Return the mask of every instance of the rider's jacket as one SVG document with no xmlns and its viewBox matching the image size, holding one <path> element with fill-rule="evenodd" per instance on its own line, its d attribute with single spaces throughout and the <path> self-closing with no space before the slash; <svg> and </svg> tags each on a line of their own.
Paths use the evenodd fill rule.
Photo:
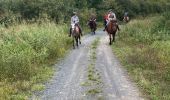
<svg viewBox="0 0 170 100">
<path fill-rule="evenodd" d="M 71 17 L 71 25 L 73 29 L 75 25 L 75 24 L 79 23 L 79 19 L 77 15 L 75 15 Z"/>
<path fill-rule="evenodd" d="M 125 12 L 124 15 L 124 17 L 127 17 L 128 16 L 128 12 Z"/>
<path fill-rule="evenodd" d="M 109 13 L 108 16 L 108 21 L 112 20 L 116 20 L 116 16 L 115 13 L 111 12 L 113 13 Z"/>
<path fill-rule="evenodd" d="M 103 19 L 106 20 L 108 20 L 108 15 L 104 15 Z"/>
</svg>

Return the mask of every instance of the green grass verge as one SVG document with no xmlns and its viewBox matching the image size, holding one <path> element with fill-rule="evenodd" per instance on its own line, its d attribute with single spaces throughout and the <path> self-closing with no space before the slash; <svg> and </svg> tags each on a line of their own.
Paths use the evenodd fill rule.
<svg viewBox="0 0 170 100">
<path fill-rule="evenodd" d="M 44 82 L 52 76 L 54 71 L 52 66 L 55 62 L 56 64 L 57 59 L 63 57 L 68 49 L 70 48 L 71 41 L 67 33 L 68 27 L 65 25 L 59 26 L 53 23 L 48 22 L 40 24 L 28 24 L 24 23 L 19 25 L 15 25 L 8 28 L 4 28 L 2 25 L 0 28 L 0 100 L 23 100 L 28 99 L 32 92 L 44 89 L 44 85 L 42 83 Z"/>
<path fill-rule="evenodd" d="M 134 20 L 129 23 L 125 26 L 122 26 L 122 29 L 118 36 L 117 41 L 113 46 L 113 50 L 122 63 L 127 69 L 130 75 L 138 85 L 143 92 L 144 96 L 149 99 L 154 100 L 170 100 L 170 47 L 170 42 L 169 40 L 170 36 L 170 32 L 167 26 L 170 20 L 168 19 L 163 15 L 164 16 L 151 17 L 141 20 Z"/>
</svg>

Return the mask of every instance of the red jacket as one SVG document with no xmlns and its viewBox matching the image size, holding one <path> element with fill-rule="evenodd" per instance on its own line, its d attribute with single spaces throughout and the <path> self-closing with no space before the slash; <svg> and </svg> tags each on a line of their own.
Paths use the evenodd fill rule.
<svg viewBox="0 0 170 100">
<path fill-rule="evenodd" d="M 104 15 L 104 20 L 108 20 L 108 15 Z"/>
</svg>

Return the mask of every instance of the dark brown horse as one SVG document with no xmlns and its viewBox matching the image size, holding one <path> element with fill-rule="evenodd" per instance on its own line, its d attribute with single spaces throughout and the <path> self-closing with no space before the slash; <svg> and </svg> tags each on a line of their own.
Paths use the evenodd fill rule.
<svg viewBox="0 0 170 100">
<path fill-rule="evenodd" d="M 89 26 L 91 30 L 92 34 L 95 34 L 95 32 L 97 28 L 96 22 L 94 20 L 90 20 L 88 23 Z"/>
<path fill-rule="evenodd" d="M 117 31 L 118 29 L 119 31 L 119 28 L 117 24 L 117 21 L 113 20 L 111 20 L 107 26 L 106 30 L 109 36 L 110 42 L 109 41 L 110 46 L 114 41 L 115 43 L 115 35 Z"/>
<path fill-rule="evenodd" d="M 72 30 L 73 44 L 73 48 L 75 48 L 75 42 L 76 40 L 76 45 L 78 48 L 78 41 L 80 45 L 81 43 L 80 30 L 79 26 L 77 25 L 79 24 L 75 24 L 75 26 L 73 30 Z"/>
</svg>

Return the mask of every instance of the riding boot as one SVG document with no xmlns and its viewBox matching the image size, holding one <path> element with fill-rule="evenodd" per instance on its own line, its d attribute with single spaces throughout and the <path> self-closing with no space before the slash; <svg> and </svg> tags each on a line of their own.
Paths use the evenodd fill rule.
<svg viewBox="0 0 170 100">
<path fill-rule="evenodd" d="M 105 31 L 107 27 L 107 25 L 106 25 L 103 31 Z"/>
</svg>

